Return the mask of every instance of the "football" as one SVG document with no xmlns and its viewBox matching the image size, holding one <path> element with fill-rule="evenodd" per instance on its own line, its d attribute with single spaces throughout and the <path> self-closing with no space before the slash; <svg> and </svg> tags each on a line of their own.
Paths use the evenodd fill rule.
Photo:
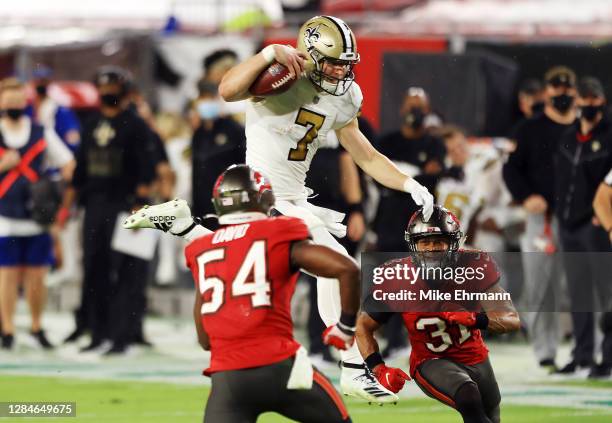
<svg viewBox="0 0 612 423">
<path fill-rule="evenodd" d="M 275 61 L 273 62 L 265 69 L 261 73 L 255 80 L 249 89 L 250 94 L 257 97 L 261 97 L 270 96 L 282 93 L 286 91 L 296 82 L 296 78 L 291 78 L 289 69 L 283 65 Z"/>
</svg>

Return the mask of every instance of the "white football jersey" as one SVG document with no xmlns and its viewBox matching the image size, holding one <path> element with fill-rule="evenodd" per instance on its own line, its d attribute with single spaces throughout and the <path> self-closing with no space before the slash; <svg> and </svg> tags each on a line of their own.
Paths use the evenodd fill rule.
<svg viewBox="0 0 612 423">
<path fill-rule="evenodd" d="M 324 92 L 319 92 L 308 78 L 301 78 L 286 92 L 278 95 L 267 97 L 259 101 L 249 101 L 246 108 L 246 136 L 247 142 L 246 163 L 257 168 L 270 179 L 276 198 L 283 200 L 305 199 L 308 195 L 305 181 L 312 159 L 318 148 L 326 143 L 328 134 L 345 126 L 356 117 L 362 102 L 362 94 L 358 85 L 354 82 L 346 93 L 340 96 L 334 96 Z"/>
<path fill-rule="evenodd" d="M 470 145 L 468 147 L 470 151 L 468 159 L 463 169 L 464 173 L 464 177 L 461 181 L 453 178 L 441 178 L 436 187 L 436 196 L 437 202 L 452 212 L 461 222 L 461 230 L 467 234 L 469 224 L 474 215 L 479 208 L 485 204 L 487 198 L 485 186 L 490 172 L 495 165 L 501 163 L 493 148 L 482 151 L 481 147 Z"/>
</svg>

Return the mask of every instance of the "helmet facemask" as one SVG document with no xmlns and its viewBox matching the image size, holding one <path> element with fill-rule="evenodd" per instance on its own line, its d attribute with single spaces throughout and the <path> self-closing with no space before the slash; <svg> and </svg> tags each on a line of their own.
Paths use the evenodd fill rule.
<svg viewBox="0 0 612 423">
<path fill-rule="evenodd" d="M 313 47 L 311 47 L 308 52 L 312 58 L 315 68 L 310 72 L 309 77 L 312 82 L 324 91 L 332 95 L 339 96 L 347 92 L 355 78 L 353 70 L 354 65 L 358 63 L 358 60 L 344 60 L 336 59 L 324 56 Z M 345 66 L 346 70 L 344 77 L 340 78 L 324 73 L 325 61 L 332 67 L 339 65 Z"/>
<path fill-rule="evenodd" d="M 436 205 L 429 221 L 424 221 L 421 210 L 415 213 L 410 220 L 405 235 L 408 247 L 415 264 L 426 272 L 423 278 L 427 283 L 434 287 L 438 287 L 446 281 L 442 275 L 447 268 L 456 266 L 459 256 L 459 250 L 464 242 L 465 238 L 460 228 L 458 220 L 448 210 Z M 449 245 L 444 251 L 420 251 L 418 245 L 419 239 L 434 238 L 442 239 Z"/>
</svg>

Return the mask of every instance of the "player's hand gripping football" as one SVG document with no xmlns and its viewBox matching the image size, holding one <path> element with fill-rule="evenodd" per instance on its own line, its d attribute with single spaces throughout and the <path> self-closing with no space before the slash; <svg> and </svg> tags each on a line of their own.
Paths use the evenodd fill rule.
<svg viewBox="0 0 612 423">
<path fill-rule="evenodd" d="M 459 324 L 468 327 L 473 327 L 476 323 L 476 313 L 472 312 L 464 311 L 458 312 L 442 312 L 443 319 L 452 324 Z"/>
<path fill-rule="evenodd" d="M 387 367 L 384 363 L 378 365 L 374 368 L 373 373 L 381 385 L 392 392 L 395 393 L 399 392 L 403 387 L 406 381 L 411 379 L 409 375 L 399 368 Z"/>
<path fill-rule="evenodd" d="M 306 56 L 303 52 L 299 51 L 291 46 L 287 46 L 278 44 L 274 44 L 274 52 L 276 61 L 287 67 L 292 78 L 299 78 L 304 70 Z"/>
<path fill-rule="evenodd" d="M 353 345 L 355 332 L 348 328 L 343 327 L 340 323 L 334 325 L 327 328 L 323 333 L 322 337 L 324 345 L 330 345 L 334 347 L 339 350 L 347 350 Z"/>
</svg>

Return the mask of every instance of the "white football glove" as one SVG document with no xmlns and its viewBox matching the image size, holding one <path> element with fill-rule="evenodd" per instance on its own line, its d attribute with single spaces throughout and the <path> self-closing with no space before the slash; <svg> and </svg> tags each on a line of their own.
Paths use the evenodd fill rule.
<svg viewBox="0 0 612 423">
<path fill-rule="evenodd" d="M 413 178 L 408 178 L 404 185 L 404 191 L 410 194 L 415 202 L 418 206 L 422 206 L 423 210 L 423 214 L 425 221 L 429 220 L 433 212 L 434 199 L 427 189 L 419 183 Z"/>
</svg>

